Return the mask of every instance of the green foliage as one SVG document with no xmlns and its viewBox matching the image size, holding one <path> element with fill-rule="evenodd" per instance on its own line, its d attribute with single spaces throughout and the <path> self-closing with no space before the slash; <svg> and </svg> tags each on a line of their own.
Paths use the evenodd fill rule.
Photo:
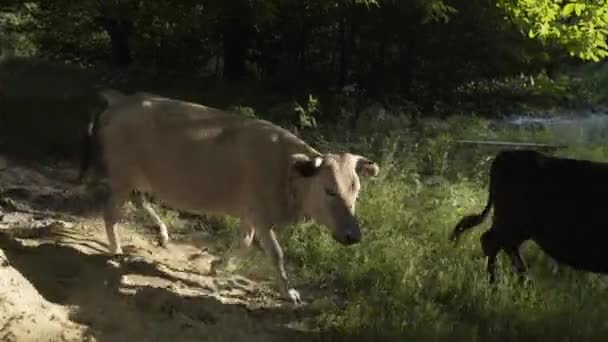
<svg viewBox="0 0 608 342">
<path fill-rule="evenodd" d="M 418 1 L 417 4 L 423 8 L 424 14 L 422 23 L 427 23 L 431 21 L 441 21 L 446 22 L 449 20 L 450 16 L 454 15 L 458 12 L 456 8 L 445 3 L 445 2 L 438 0 L 433 0 L 429 1 Z"/>
<path fill-rule="evenodd" d="M 31 35 L 23 32 L 22 27 L 27 26 L 32 24 L 33 18 L 24 11 L 13 11 L 0 7 L 0 56 L 4 57 L 17 55 L 20 56 L 32 56 L 36 54 L 37 48 L 35 44 L 33 43 Z"/>
<path fill-rule="evenodd" d="M 568 49 L 571 55 L 587 60 L 599 61 L 608 55 L 608 47 L 606 43 L 606 36 L 608 32 L 608 5 L 603 1 L 564 1 L 542 0 L 527 0 L 519 1 L 501 0 L 497 3 L 512 17 L 517 24 L 527 29 L 530 37 L 559 43 Z"/>
<path fill-rule="evenodd" d="M 608 99 L 608 69 L 605 64 L 598 64 L 596 65 L 588 65 L 578 70 L 578 77 L 583 88 L 589 90 L 592 103 L 605 103 Z"/>
<path fill-rule="evenodd" d="M 544 70 L 534 75 L 525 75 L 521 74 L 516 76 L 468 82 L 459 86 L 455 91 L 460 108 L 467 108 L 482 115 L 495 117 L 516 112 L 545 112 L 550 109 L 559 112 L 565 109 L 583 109 L 604 103 L 606 99 L 604 89 L 600 84 L 607 74 L 598 67 L 579 69 L 575 72 L 565 72 L 550 78 Z"/>
<path fill-rule="evenodd" d="M 245 106 L 232 106 L 228 108 L 228 110 L 243 116 L 246 117 L 255 118 L 256 116 L 255 111 L 253 108 Z"/>
<path fill-rule="evenodd" d="M 293 110 L 298 114 L 298 126 L 301 128 L 312 128 L 317 127 L 317 123 L 315 117 L 315 115 L 319 113 L 319 103 L 318 99 L 309 94 L 307 104 L 306 102 L 306 107 L 302 107 L 297 101 Z"/>
</svg>

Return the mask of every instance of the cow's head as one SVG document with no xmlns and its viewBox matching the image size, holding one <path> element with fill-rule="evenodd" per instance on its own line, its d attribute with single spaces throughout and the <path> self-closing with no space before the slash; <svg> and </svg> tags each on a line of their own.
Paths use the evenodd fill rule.
<svg viewBox="0 0 608 342">
<path fill-rule="evenodd" d="M 342 153 L 311 157 L 303 154 L 295 154 L 291 156 L 291 166 L 295 180 L 298 193 L 297 199 L 301 214 L 331 229 L 333 238 L 342 244 L 349 245 L 361 241 L 361 233 L 359 225 L 355 217 L 355 205 L 360 189 L 360 176 L 376 176 L 379 172 L 378 165 L 364 157 L 348 153 Z"/>
</svg>

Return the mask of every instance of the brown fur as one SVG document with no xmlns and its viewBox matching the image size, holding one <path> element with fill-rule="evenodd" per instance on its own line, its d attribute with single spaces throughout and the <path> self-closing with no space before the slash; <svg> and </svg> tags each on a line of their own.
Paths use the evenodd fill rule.
<svg viewBox="0 0 608 342">
<path fill-rule="evenodd" d="M 255 235 L 273 259 L 280 277 L 281 291 L 294 301 L 300 301 L 297 291 L 289 289 L 283 263 L 283 252 L 272 230 L 305 218 L 311 218 L 331 229 L 334 238 L 342 244 L 358 243 L 361 238 L 360 228 L 354 214 L 360 186 L 359 176 L 376 176 L 379 171 L 378 166 L 364 157 L 349 153 L 322 154 L 288 131 L 267 121 L 242 117 L 213 108 L 146 93 L 138 93 L 128 96 L 113 90 L 100 92 L 109 105 L 99 118 L 99 138 L 102 146 L 104 165 L 109 176 L 112 195 L 104 214 L 111 253 L 121 253 L 121 248 L 114 226 L 119 216 L 119 208 L 134 190 L 150 194 L 167 205 L 184 211 L 235 216 L 241 219 L 241 246 L 248 247 Z M 144 208 L 158 224 L 162 244 L 166 246 L 168 235 L 165 226 L 144 199 L 140 197 Z"/>
</svg>

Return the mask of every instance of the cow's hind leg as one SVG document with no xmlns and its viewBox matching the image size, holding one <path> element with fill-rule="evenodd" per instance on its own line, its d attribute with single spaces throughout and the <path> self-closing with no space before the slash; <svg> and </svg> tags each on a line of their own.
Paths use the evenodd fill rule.
<svg viewBox="0 0 608 342">
<path fill-rule="evenodd" d="M 524 283 L 526 279 L 527 267 L 520 253 L 519 246 L 516 247 L 508 248 L 507 252 L 510 258 L 515 272 L 517 273 L 520 283 Z"/>
<path fill-rule="evenodd" d="M 498 252 L 500 251 L 501 247 L 496 237 L 495 231 L 493 231 L 493 227 L 487 231 L 482 234 L 480 238 L 482 250 L 484 254 L 487 258 L 487 265 L 486 269 L 489 276 L 489 281 L 491 284 L 495 282 L 496 274 L 496 263 Z"/>
<path fill-rule="evenodd" d="M 244 258 L 248 252 L 249 252 L 255 237 L 255 227 L 250 221 L 241 219 L 240 224 L 240 234 L 239 245 L 234 255 L 238 258 Z"/>
<path fill-rule="evenodd" d="M 126 201 L 128 197 L 128 192 L 125 188 L 118 186 L 112 186 L 111 191 L 107 200 L 103 213 L 105 228 L 109 246 L 108 245 L 110 253 L 115 254 L 122 254 L 122 250 L 116 228 L 116 224 L 120 218 L 122 213 L 122 206 Z"/>
<path fill-rule="evenodd" d="M 246 220 L 241 220 L 240 225 L 240 239 L 239 246 L 241 251 L 249 249 L 253 242 L 255 235 L 255 226 Z"/>
<path fill-rule="evenodd" d="M 155 223 L 157 227 L 159 236 L 159 244 L 165 249 L 168 245 L 169 236 L 168 235 L 168 230 L 165 224 L 160 217 L 153 208 L 150 202 L 145 198 L 145 194 L 137 192 L 132 195 L 132 201 L 138 209 L 143 209 L 152 219 Z"/>
</svg>

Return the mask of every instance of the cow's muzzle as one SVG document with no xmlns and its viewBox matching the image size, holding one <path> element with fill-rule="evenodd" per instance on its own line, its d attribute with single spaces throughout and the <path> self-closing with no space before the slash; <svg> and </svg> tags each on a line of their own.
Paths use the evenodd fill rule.
<svg viewBox="0 0 608 342">
<path fill-rule="evenodd" d="M 341 234 L 334 234 L 333 237 L 335 240 L 344 245 L 352 245 L 360 242 L 362 237 L 361 234 L 360 229 L 357 227 L 356 229 L 352 229 Z"/>
</svg>

